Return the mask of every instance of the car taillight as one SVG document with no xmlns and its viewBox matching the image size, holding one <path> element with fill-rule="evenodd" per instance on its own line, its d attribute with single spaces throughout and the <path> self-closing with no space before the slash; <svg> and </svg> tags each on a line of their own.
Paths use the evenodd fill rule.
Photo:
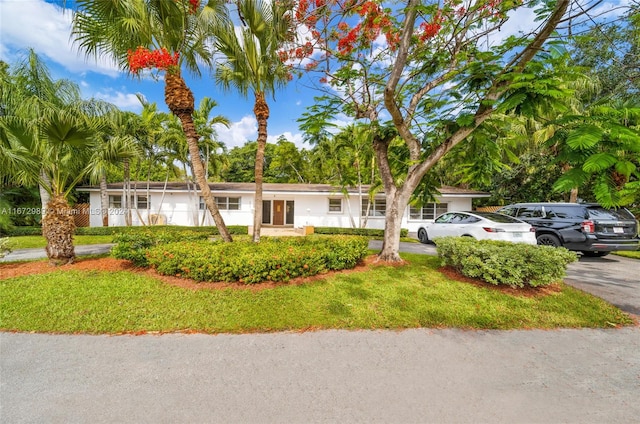
<svg viewBox="0 0 640 424">
<path fill-rule="evenodd" d="M 494 233 L 501 232 L 505 232 L 505 230 L 500 228 L 484 227 L 482 228 L 487 232 Z"/>
<path fill-rule="evenodd" d="M 585 221 L 583 221 L 581 225 L 582 229 L 583 232 L 588 233 L 594 233 L 595 231 L 595 225 L 593 221 L 589 220 Z"/>
<path fill-rule="evenodd" d="M 530 227 L 529 232 L 531 232 L 535 233 L 536 231 L 535 227 Z"/>
</svg>

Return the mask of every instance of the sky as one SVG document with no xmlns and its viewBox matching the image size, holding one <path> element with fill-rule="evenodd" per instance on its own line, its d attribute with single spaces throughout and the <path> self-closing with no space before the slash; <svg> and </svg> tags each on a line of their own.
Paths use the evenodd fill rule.
<svg viewBox="0 0 640 424">
<path fill-rule="evenodd" d="M 83 98 L 95 98 L 105 100 L 124 110 L 140 112 L 142 107 L 135 93 L 140 93 L 150 102 L 155 102 L 160 110 L 168 112 L 164 101 L 163 82 L 150 79 L 137 79 L 122 71 L 106 58 L 87 60 L 70 39 L 71 11 L 59 7 L 63 0 L 0 0 L 0 59 L 12 65 L 20 60 L 30 47 L 46 62 L 54 79 L 70 79 L 81 87 Z M 217 126 L 218 139 L 226 144 L 229 149 L 255 140 L 257 136 L 257 125 L 253 112 L 253 94 L 246 99 L 233 91 L 225 92 L 217 88 L 210 76 L 205 72 L 199 80 L 185 73 L 184 77 L 195 96 L 196 108 L 202 97 L 210 97 L 218 103 L 211 115 L 223 115 L 231 121 L 231 128 Z M 275 99 L 269 97 L 270 117 L 268 124 L 269 142 L 273 143 L 281 136 L 301 147 L 310 147 L 303 143 L 303 138 L 296 121 L 321 93 L 309 88 L 305 82 L 295 79 L 286 88 L 276 92 Z M 510 19 L 501 29 L 499 36 L 503 37 L 523 31 L 534 25 L 532 10 L 522 10 L 516 19 Z M 613 0 L 613 4 L 606 1 L 599 6 L 600 10 L 611 10 L 616 3 L 627 4 L 632 0 Z M 337 123 L 348 123 L 347 117 L 336 117 Z"/>
<path fill-rule="evenodd" d="M 141 93 L 150 102 L 155 102 L 160 110 L 168 112 L 164 99 L 164 85 L 162 81 L 133 78 L 105 59 L 98 61 L 86 58 L 72 42 L 70 37 L 71 13 L 55 5 L 62 1 L 26 0 L 0 0 L 0 59 L 10 64 L 16 63 L 24 56 L 26 49 L 31 48 L 45 61 L 54 79 L 70 79 L 80 86 L 83 98 L 98 98 L 109 102 L 126 111 L 140 112 L 142 107 L 135 93 Z M 246 99 L 232 91 L 225 92 L 216 87 L 210 76 L 204 70 L 202 77 L 197 79 L 185 72 L 184 77 L 194 94 L 196 107 L 203 97 L 209 97 L 219 103 L 210 116 L 223 115 L 232 123 L 229 129 L 217 125 L 218 139 L 224 142 L 228 148 L 242 145 L 257 138 L 257 125 L 253 112 L 253 93 Z M 305 87 L 300 81 L 294 80 L 286 88 L 276 92 L 275 99 L 268 98 L 271 113 L 268 124 L 269 142 L 274 142 L 281 136 L 301 147 L 310 148 L 303 140 L 296 121 L 319 93 Z"/>
</svg>

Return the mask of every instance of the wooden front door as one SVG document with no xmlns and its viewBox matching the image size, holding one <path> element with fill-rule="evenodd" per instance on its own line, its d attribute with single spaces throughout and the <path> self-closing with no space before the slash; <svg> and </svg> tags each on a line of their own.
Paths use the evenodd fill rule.
<svg viewBox="0 0 640 424">
<path fill-rule="evenodd" d="M 273 225 L 277 226 L 281 226 L 284 225 L 284 218 L 285 214 L 284 201 L 280 200 L 274 200 L 273 203 Z"/>
</svg>

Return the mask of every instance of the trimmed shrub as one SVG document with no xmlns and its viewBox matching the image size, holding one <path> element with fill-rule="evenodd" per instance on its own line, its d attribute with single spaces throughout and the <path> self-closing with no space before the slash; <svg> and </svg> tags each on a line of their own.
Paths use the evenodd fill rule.
<svg viewBox="0 0 640 424">
<path fill-rule="evenodd" d="M 142 227 L 135 228 L 142 228 L 135 231 L 128 231 L 115 235 L 113 240 L 116 244 L 111 251 L 111 255 L 118 259 L 123 259 L 131 261 L 134 265 L 142 267 L 148 266 L 147 257 L 148 249 L 159 244 L 165 244 L 180 241 L 186 241 L 205 240 L 209 237 L 208 233 L 202 231 L 182 230 L 173 230 L 169 231 Z"/>
<path fill-rule="evenodd" d="M 7 238 L 0 238 L 0 258 L 2 258 L 7 254 L 11 252 L 11 250 L 9 247 L 9 239 Z"/>
<path fill-rule="evenodd" d="M 16 227 L 12 227 L 5 230 L 4 234 L 9 237 L 24 236 L 34 236 L 32 235 L 41 236 L 42 234 L 42 227 L 22 227 L 18 226 Z"/>
<path fill-rule="evenodd" d="M 314 233 L 318 234 L 333 235 L 355 235 L 359 236 L 380 237 L 384 237 L 384 230 L 382 229 L 351 228 L 329 227 L 314 227 Z M 408 237 L 408 229 L 401 229 L 401 237 Z"/>
<path fill-rule="evenodd" d="M 115 226 L 111 227 L 77 227 L 75 235 L 111 235 L 136 233 L 150 231 L 179 232 L 185 230 L 204 233 L 211 235 L 219 235 L 218 227 L 210 226 L 201 227 L 179 226 Z M 6 236 L 12 236 L 42 235 L 42 227 L 14 227 L 6 230 Z M 248 226 L 228 226 L 227 228 L 232 235 L 243 235 L 248 233 Z"/>
<path fill-rule="evenodd" d="M 362 237 L 330 236 L 326 237 L 273 238 L 263 237 L 259 243 L 237 241 L 232 243 L 214 242 L 180 242 L 163 245 L 159 244 L 149 249 L 147 256 L 148 263 L 161 274 L 181 276 L 198 281 L 256 283 L 265 281 L 282 282 L 301 276 L 311 276 L 331 270 L 337 270 L 354 267 L 368 252 L 368 240 Z"/>
<path fill-rule="evenodd" d="M 451 266 L 464 275 L 469 277 L 478 278 L 495 285 L 504 284 L 514 288 L 528 286 L 535 287 L 548 285 L 565 277 L 567 264 L 577 260 L 577 255 L 564 248 L 558 248 L 500 241 L 484 240 L 477 240 L 467 237 L 445 237 L 437 239 L 437 250 L 443 265 Z"/>
</svg>

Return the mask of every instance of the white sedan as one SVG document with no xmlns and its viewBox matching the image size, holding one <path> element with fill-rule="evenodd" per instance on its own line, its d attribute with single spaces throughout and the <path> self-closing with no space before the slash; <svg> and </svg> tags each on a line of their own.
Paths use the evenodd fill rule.
<svg viewBox="0 0 640 424">
<path fill-rule="evenodd" d="M 465 236 L 477 239 L 486 239 L 536 244 L 535 229 L 529 224 L 520 220 L 503 214 L 487 212 L 447 212 L 436 218 L 434 222 L 420 227 L 418 231 L 418 239 L 423 243 L 428 243 L 438 237 L 455 236 Z"/>
</svg>

